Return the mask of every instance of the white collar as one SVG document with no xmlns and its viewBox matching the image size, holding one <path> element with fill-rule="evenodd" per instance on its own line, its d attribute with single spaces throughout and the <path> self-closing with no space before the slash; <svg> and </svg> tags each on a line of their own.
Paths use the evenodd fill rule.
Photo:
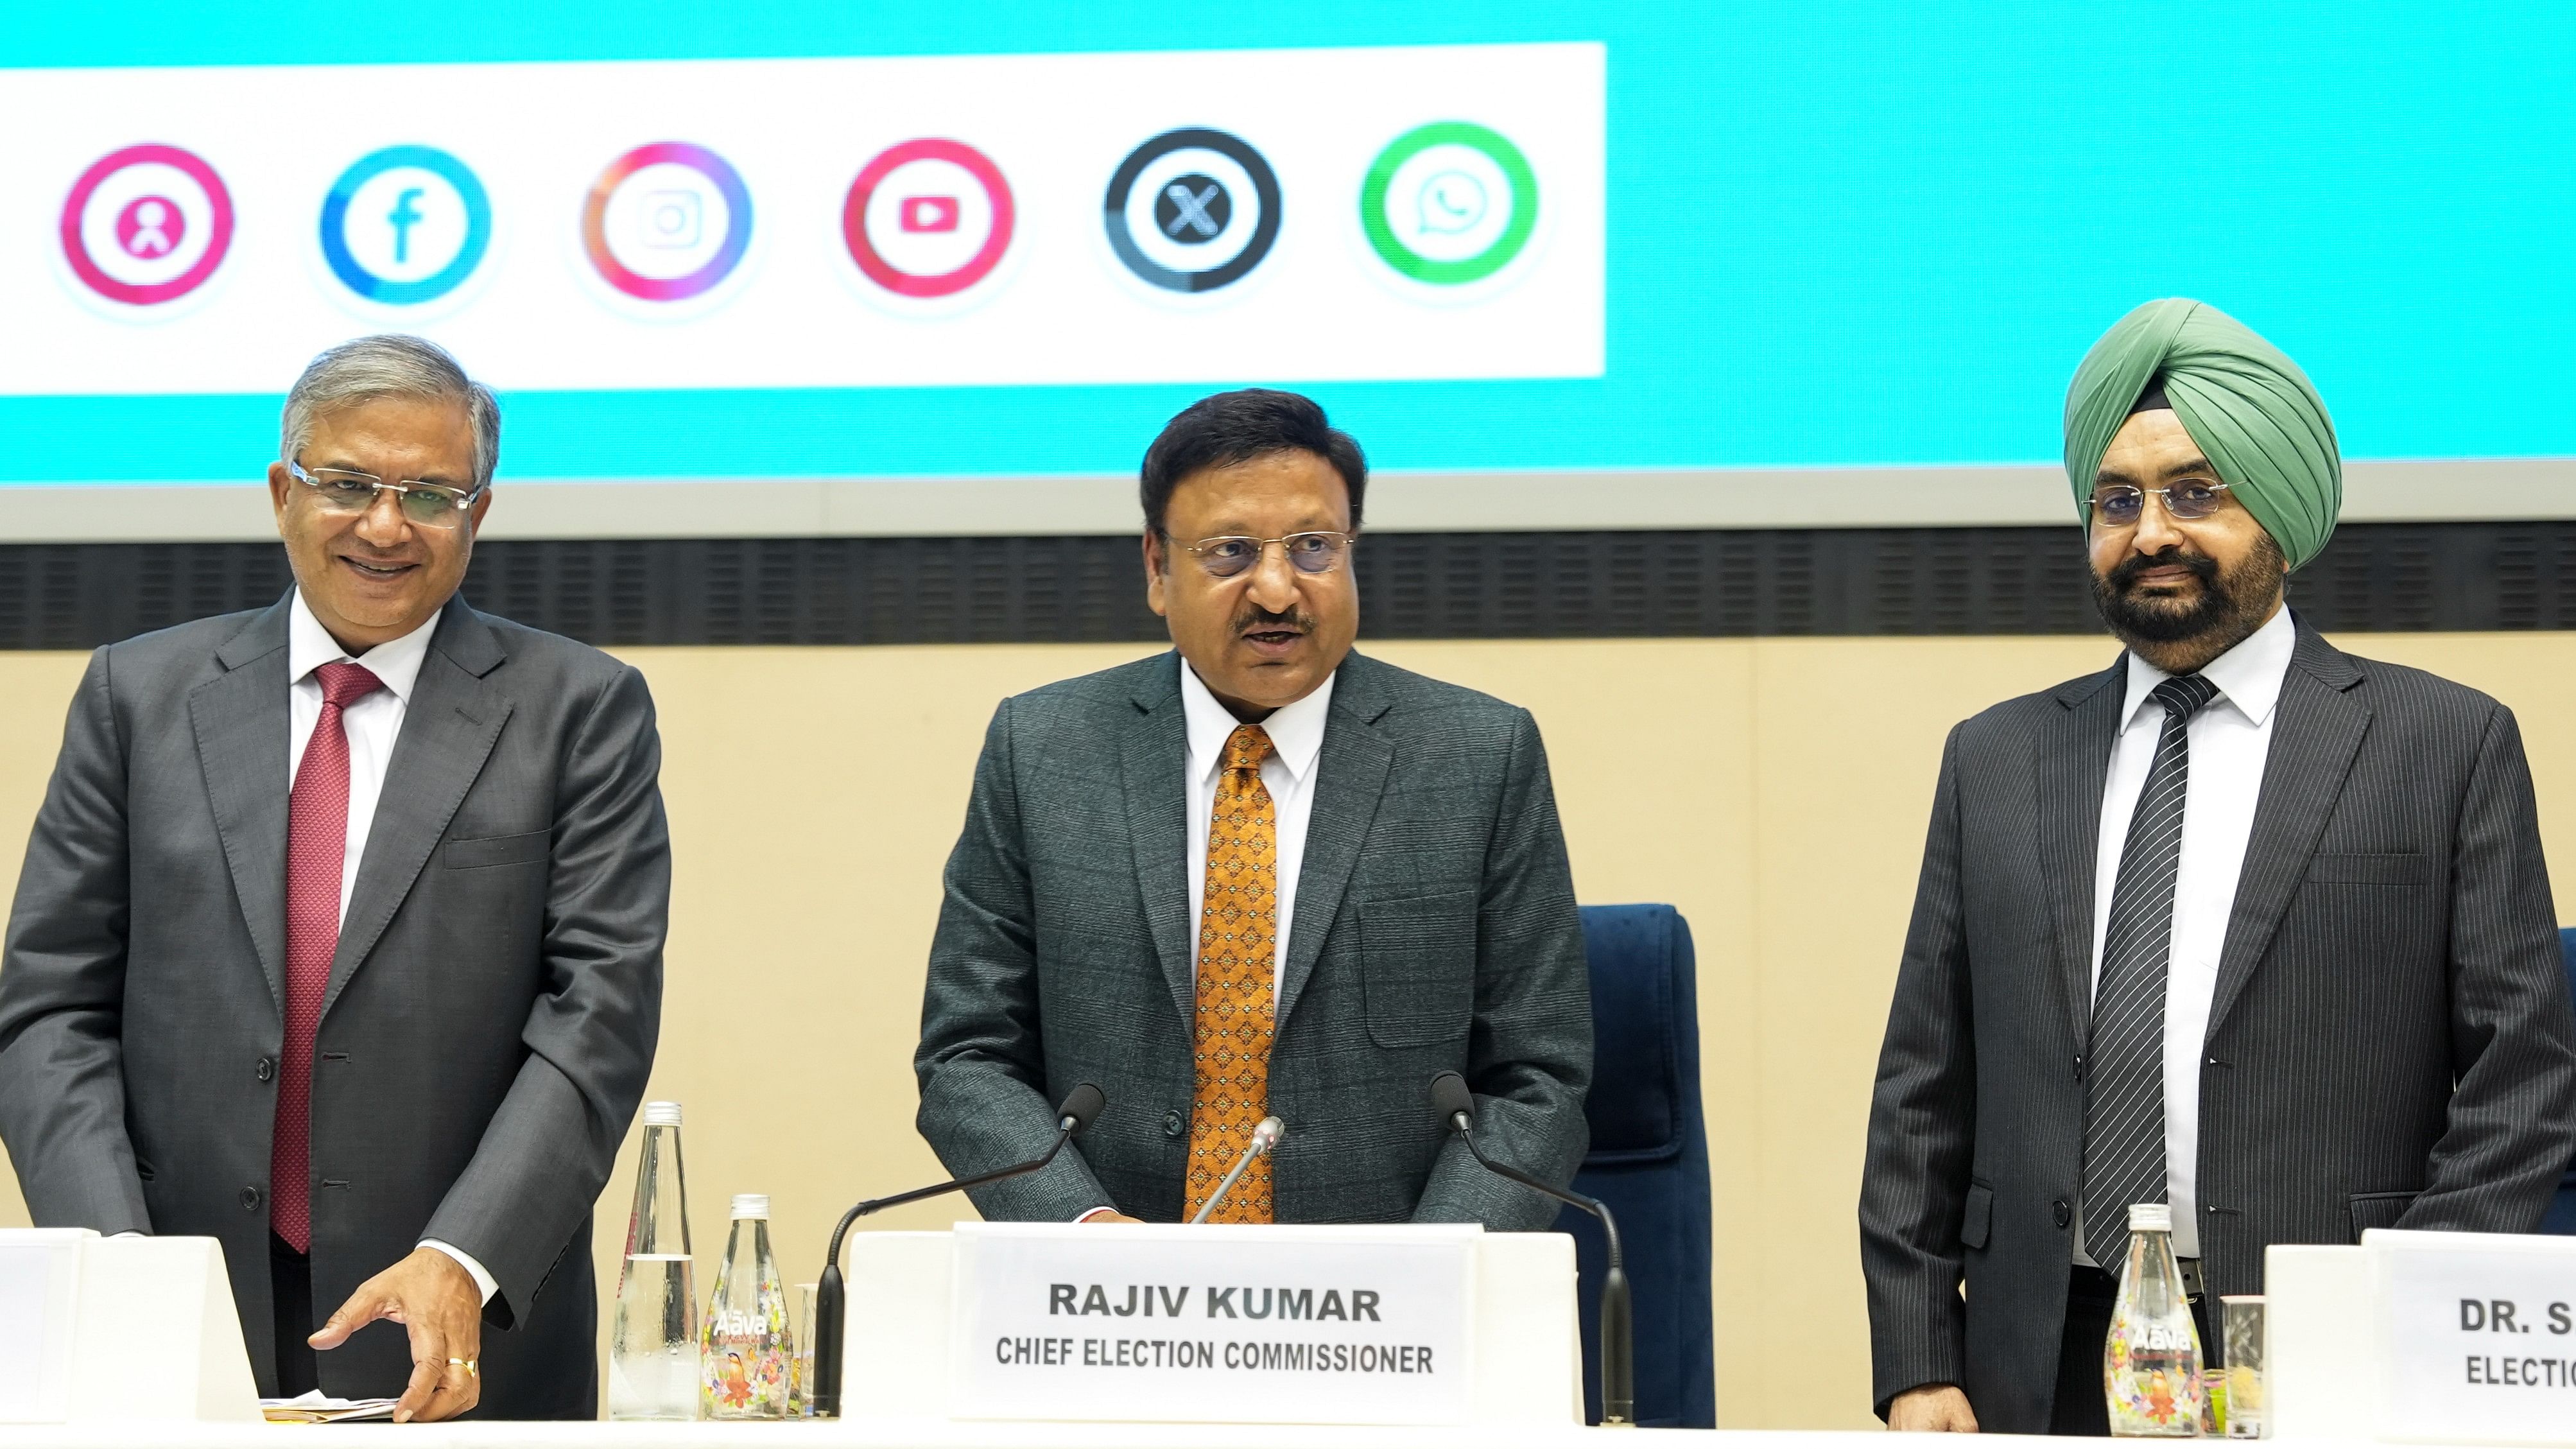
<svg viewBox="0 0 2576 1449">
<path fill-rule="evenodd" d="M 2255 726 L 2262 726 L 2277 703 L 2295 648 L 2297 631 L 2286 602 L 2265 624 L 2199 671 L 2218 688 L 2219 694 Z M 2128 656 L 2127 696 L 2121 718 L 2124 730 L 2133 721 L 2156 687 L 2171 677 L 2131 652 Z"/>
<path fill-rule="evenodd" d="M 435 613 L 427 622 L 400 638 L 375 646 L 353 660 L 367 668 L 394 697 L 408 703 L 439 618 Z M 353 659 L 313 614 L 298 587 L 290 607 L 289 634 L 289 684 L 300 683 L 322 664 Z"/>
<path fill-rule="evenodd" d="M 1278 758 L 1293 780 L 1304 781 L 1316 763 L 1324 736 L 1337 671 L 1306 696 L 1277 709 L 1259 725 L 1269 737 Z M 1190 768 L 1194 779 L 1212 774 L 1221 764 L 1227 740 L 1242 722 L 1212 694 L 1184 658 L 1182 662 L 1181 686 L 1187 729 Z"/>
</svg>

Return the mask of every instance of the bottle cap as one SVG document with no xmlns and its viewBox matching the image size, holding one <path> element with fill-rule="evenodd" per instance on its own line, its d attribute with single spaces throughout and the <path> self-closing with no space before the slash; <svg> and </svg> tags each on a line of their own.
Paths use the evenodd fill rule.
<svg viewBox="0 0 2576 1449">
<path fill-rule="evenodd" d="M 769 1215 L 769 1198 L 767 1194 L 746 1194 L 735 1194 L 731 1201 L 731 1217 L 736 1220 L 749 1219 L 765 1220 Z"/>
<path fill-rule="evenodd" d="M 2132 1232 L 2144 1231 L 2171 1232 L 2173 1227 L 2171 1206 L 2163 1203 L 2148 1204 L 2134 1204 L 2129 1207 L 2129 1227 Z"/>
<path fill-rule="evenodd" d="M 668 1101 L 655 1101 L 644 1104 L 644 1123 L 648 1126 L 680 1126 L 682 1122 L 682 1111 L 680 1103 Z"/>
</svg>

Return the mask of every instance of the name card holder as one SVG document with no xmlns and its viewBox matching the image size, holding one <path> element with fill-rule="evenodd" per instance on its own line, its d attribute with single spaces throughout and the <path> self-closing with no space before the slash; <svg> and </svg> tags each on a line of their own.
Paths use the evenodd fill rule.
<svg viewBox="0 0 2576 1449">
<path fill-rule="evenodd" d="M 2576 1446 L 2576 1238 L 2373 1230 L 2363 1234 L 2382 1413 L 2378 1437 L 2397 1440 Z"/>
<path fill-rule="evenodd" d="M 219 1244 L 214 1238 L 103 1238 L 86 1230 L 0 1229 L 0 1423 L 90 1423 L 144 1421 L 257 1422 L 260 1417 L 252 1375 Z"/>
<path fill-rule="evenodd" d="M 1571 1239 L 1558 1234 L 1486 1234 L 1472 1226 L 1302 1227 L 962 1224 L 952 1233 L 864 1233 L 852 1237 L 843 1416 L 850 1419 L 995 1419 L 1401 1425 L 1580 1424 L 1581 1366 Z"/>
</svg>

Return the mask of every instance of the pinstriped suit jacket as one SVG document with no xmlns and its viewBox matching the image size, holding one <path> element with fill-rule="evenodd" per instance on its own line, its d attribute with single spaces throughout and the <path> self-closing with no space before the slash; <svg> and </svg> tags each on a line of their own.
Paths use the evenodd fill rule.
<svg viewBox="0 0 2576 1449">
<path fill-rule="evenodd" d="M 1478 1139 L 1488 1152 L 1557 1184 L 1569 1181 L 1584 1152 L 1592 1040 L 1585 952 L 1543 748 L 1526 710 L 1352 653 L 1341 666 L 1332 696 L 1277 1012 L 1269 1075 L 1270 1107 L 1291 1129 L 1273 1159 L 1279 1222 L 1479 1221 L 1497 1229 L 1546 1229 L 1554 1203 L 1485 1172 L 1433 1119 L 1426 1083 L 1438 1069 L 1460 1070 L 1479 1099 Z M 1048 1170 L 977 1191 L 986 1218 L 1061 1221 L 1103 1204 L 1152 1221 L 1180 1217 L 1193 1087 L 1194 949 L 1189 937 L 1185 727 L 1176 652 L 1005 699 L 988 730 L 932 949 L 918 1053 L 919 1129 L 953 1173 L 975 1174 L 1036 1156 L 1054 1136 L 1053 1103 L 1086 1079 L 1105 1089 L 1106 1111 Z"/>
<path fill-rule="evenodd" d="M 2200 1079 L 2199 1234 L 2211 1293 L 2258 1293 L 2269 1243 L 2350 1243 L 2368 1227 L 2530 1232 L 2576 1145 L 2576 1045 L 2524 751 L 2513 715 L 2491 698 L 2424 672 L 2346 656 L 2301 624 L 2221 958 Z M 1954 728 L 1945 750 L 1916 903 L 1878 1071 L 1859 1211 L 1877 1406 L 1923 1383 L 1961 1384 L 1987 1431 L 2044 1432 L 2049 1424 L 2073 1244 L 2067 1210 L 2080 1200 L 2085 1089 L 2074 1068 L 2088 1035 L 2096 832 L 2125 676 L 2124 665 L 1998 706 Z"/>
</svg>

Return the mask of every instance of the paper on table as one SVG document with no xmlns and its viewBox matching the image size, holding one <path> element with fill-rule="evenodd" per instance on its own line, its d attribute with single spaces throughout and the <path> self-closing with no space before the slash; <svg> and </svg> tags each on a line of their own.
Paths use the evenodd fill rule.
<svg viewBox="0 0 2576 1449">
<path fill-rule="evenodd" d="M 317 1390 L 293 1399 L 262 1399 L 260 1405 L 264 1419 L 272 1423 L 333 1423 L 390 1417 L 397 1400 L 390 1398 L 350 1400 L 327 1396 Z"/>
</svg>

